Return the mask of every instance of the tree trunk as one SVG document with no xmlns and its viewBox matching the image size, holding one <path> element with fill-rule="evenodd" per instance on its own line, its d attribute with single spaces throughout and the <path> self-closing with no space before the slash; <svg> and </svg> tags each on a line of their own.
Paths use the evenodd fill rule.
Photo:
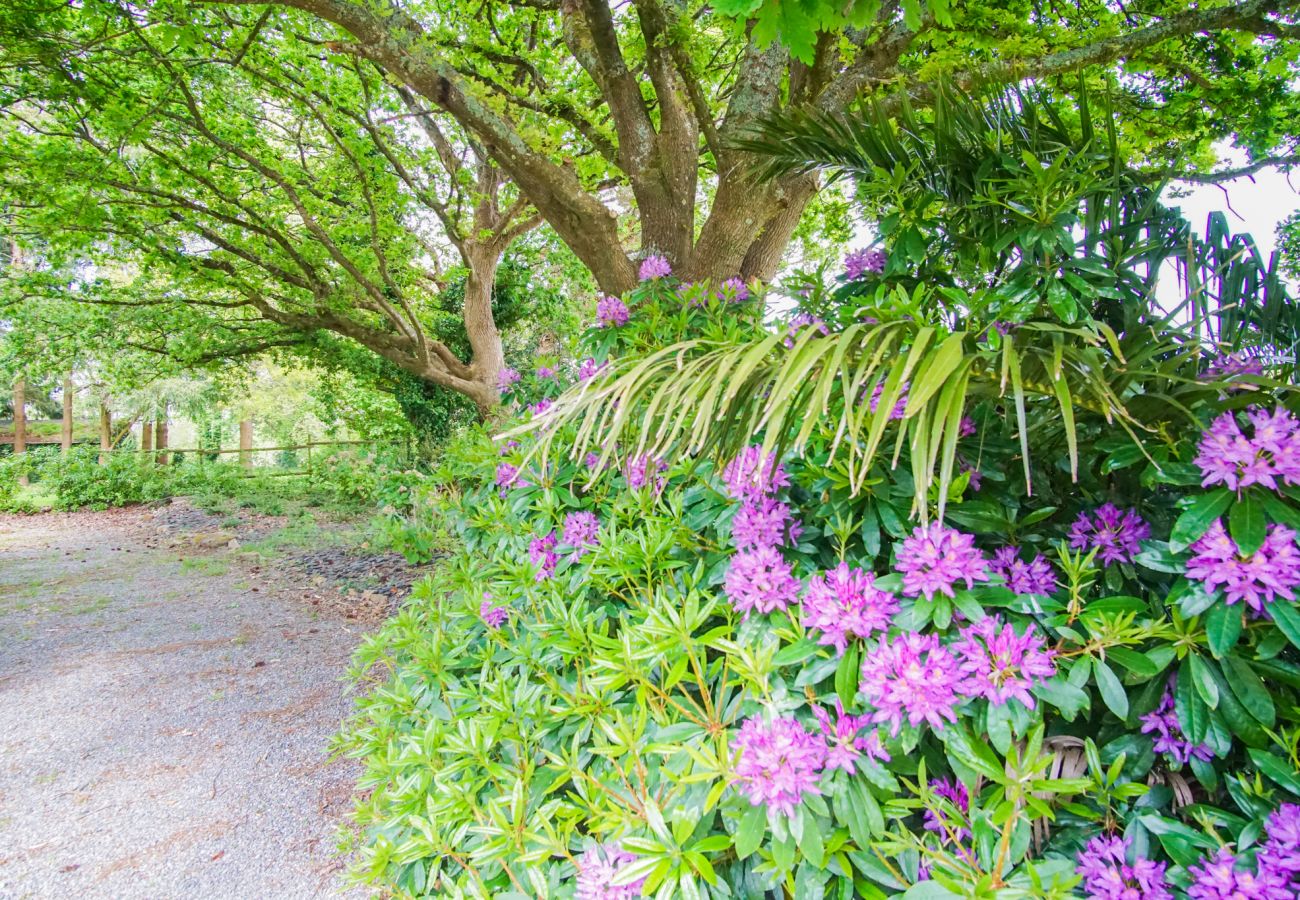
<svg viewBox="0 0 1300 900">
<path fill-rule="evenodd" d="M 111 413 L 106 403 L 101 400 L 100 409 L 100 447 L 99 464 L 107 465 L 109 457 L 109 452 L 112 448 L 112 422 Z"/>
<path fill-rule="evenodd" d="M 152 459 L 153 440 L 153 428 L 151 422 L 146 419 L 142 421 L 141 428 L 140 450 L 146 463 Z"/>
<path fill-rule="evenodd" d="M 246 469 L 252 468 L 253 426 L 252 421 L 246 419 L 239 422 L 239 457 L 241 466 Z"/>
<path fill-rule="evenodd" d="M 63 380 L 62 403 L 63 411 L 61 433 L 61 448 L 64 455 L 70 454 L 73 438 L 73 383 L 70 376 L 66 376 Z"/>
<path fill-rule="evenodd" d="M 26 452 L 25 379 L 20 376 L 13 384 L 13 428 L 14 432 L 13 451 L 15 456 Z M 27 475 L 21 475 L 18 483 L 25 486 L 28 482 Z"/>
<path fill-rule="evenodd" d="M 505 364 L 501 338 L 492 314 L 492 297 L 502 252 L 495 243 L 481 244 L 471 241 L 466 243 L 464 255 L 470 271 L 465 288 L 463 316 L 472 353 L 471 368 L 479 390 L 468 395 L 474 402 L 481 418 L 485 418 L 500 401 L 498 377 Z"/>
<path fill-rule="evenodd" d="M 169 461 L 169 457 L 166 451 L 168 444 L 168 426 L 166 409 L 165 406 L 161 417 L 154 422 L 154 446 L 158 463 L 165 466 Z"/>
</svg>

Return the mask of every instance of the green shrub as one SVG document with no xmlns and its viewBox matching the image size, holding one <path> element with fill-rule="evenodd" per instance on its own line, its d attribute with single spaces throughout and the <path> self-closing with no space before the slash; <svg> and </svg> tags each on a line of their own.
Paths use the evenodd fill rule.
<svg viewBox="0 0 1300 900">
<path fill-rule="evenodd" d="M 434 512 L 455 530 L 460 547 L 358 654 L 356 675 L 387 674 L 340 739 L 340 749 L 366 761 L 356 815 L 363 876 L 409 896 L 573 897 L 582 877 L 611 892 L 611 879 L 662 897 L 1079 897 L 1081 860 L 1109 867 L 1101 841 L 1122 840 L 1120 857 L 1149 860 L 1157 881 L 1182 896 L 1220 846 L 1229 848 L 1242 877 L 1291 878 L 1275 864 L 1300 795 L 1300 618 L 1292 594 L 1300 582 L 1300 485 L 1201 488 L 1203 427 L 1246 409 L 1279 408 L 1274 439 L 1300 455 L 1300 423 L 1283 410 L 1291 395 L 1234 361 L 1208 374 L 1198 345 L 1174 333 L 1134 334 L 1110 348 L 1093 326 L 1035 322 L 1002 331 L 970 322 L 946 326 L 981 379 L 954 402 L 943 378 L 893 367 L 934 334 L 911 303 L 870 289 L 842 291 L 826 338 L 804 317 L 790 328 L 790 351 L 741 386 L 761 406 L 821 382 L 787 375 L 799 360 L 841 352 L 846 372 L 868 353 L 843 335 L 899 334 L 873 379 L 843 375 L 809 423 L 802 448 L 781 460 L 790 485 L 750 491 L 703 453 L 679 453 L 661 464 L 638 449 L 636 429 L 584 456 L 582 408 L 548 433 L 550 456 L 532 435 L 514 447 L 475 432 L 450 445 L 433 480 Z M 679 296 L 672 283 L 645 285 L 631 296 L 632 324 L 588 335 L 592 355 L 626 354 L 589 401 L 599 416 L 644 402 L 632 393 L 655 351 L 676 336 L 664 371 L 686 371 L 724 342 L 763 336 L 758 304 L 721 304 L 701 285 Z M 1067 428 L 1058 387 L 998 388 L 999 368 L 977 368 L 1031 342 L 1091 348 L 1108 391 L 1125 382 L 1127 408 L 1143 415 L 1128 433 L 1107 422 L 1107 409 L 1077 389 Z M 1197 567 L 1227 541 L 1230 561 L 1275 558 L 1276 591 L 1229 597 Z M 934 423 L 935 447 L 952 435 L 953 477 L 918 490 L 918 466 L 933 460 L 915 420 Z M 526 375 L 516 390 L 521 404 L 559 391 L 550 378 Z M 888 451 L 864 462 L 858 437 L 879 421 Z M 598 523 L 594 545 L 575 539 L 591 521 Z M 880 385 L 879 418 L 868 412 L 873 384 Z M 882 324 L 851 332 L 866 317 Z"/>
</svg>

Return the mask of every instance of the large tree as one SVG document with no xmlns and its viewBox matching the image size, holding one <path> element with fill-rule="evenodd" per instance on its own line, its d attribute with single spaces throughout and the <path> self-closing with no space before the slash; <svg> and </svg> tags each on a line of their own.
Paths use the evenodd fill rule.
<svg viewBox="0 0 1300 900">
<path fill-rule="evenodd" d="M 75 7 L 37 3 L 0 14 L 4 63 L 0 81 L 0 188 L 12 234 L 40 255 L 8 297 L 59 299 L 113 306 L 139 346 L 197 363 L 276 348 L 312 346 L 324 331 L 352 340 L 413 376 L 468 396 L 484 414 L 498 402 L 497 375 L 504 364 L 501 337 L 491 311 L 496 269 L 510 244 L 541 220 L 476 138 L 359 58 L 324 65 L 324 37 L 299 15 L 295 22 L 218 10 L 184 24 L 109 0 Z M 456 354 L 428 325 L 450 265 L 469 272 L 460 307 L 469 353 Z M 109 279 L 96 261 L 112 265 Z"/>
<path fill-rule="evenodd" d="M 1300 107 L 1295 94 L 1298 0 L 1251 0 L 1214 4 L 1171 0 L 1110 5 L 1088 0 L 1046 4 L 1002 0 L 963 4 L 862 0 L 855 3 L 726 3 L 739 20 L 724 19 L 699 0 L 638 0 L 617 7 L 602 0 L 486 0 L 468 7 L 459 0 L 275 0 L 338 25 L 344 36 L 330 47 L 336 57 L 368 59 L 474 136 L 609 291 L 621 291 L 634 281 L 637 254 L 665 253 L 685 278 L 770 277 L 817 183 L 812 175 L 793 175 L 763 183 L 753 178 L 747 155 L 732 144 L 758 120 L 790 110 L 839 111 L 863 95 L 907 94 L 924 103 L 929 80 L 944 73 L 962 83 L 1037 80 L 1047 85 L 1077 85 L 1080 77 L 1114 91 L 1118 123 L 1135 156 L 1157 167 L 1193 172 L 1213 165 L 1212 144 L 1233 135 L 1259 165 L 1271 154 L 1293 162 Z M 608 185 L 627 185 L 634 200 L 639 234 L 630 252 Z M 265 0 L 205 0 L 265 9 Z"/>
</svg>

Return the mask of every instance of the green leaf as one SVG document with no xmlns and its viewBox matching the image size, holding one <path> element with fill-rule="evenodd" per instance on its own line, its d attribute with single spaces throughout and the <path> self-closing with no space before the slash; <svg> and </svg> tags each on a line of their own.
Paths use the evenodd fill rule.
<svg viewBox="0 0 1300 900">
<path fill-rule="evenodd" d="M 835 689 L 838 697 L 846 709 L 852 709 L 857 694 L 859 683 L 859 659 L 860 649 L 858 644 L 854 643 L 848 646 L 837 667 L 835 675 Z"/>
<path fill-rule="evenodd" d="M 1283 600 L 1279 600 L 1267 606 L 1267 609 L 1277 627 L 1295 647 L 1300 648 L 1300 614 L 1292 603 Z"/>
<path fill-rule="evenodd" d="M 738 858 L 743 859 L 751 855 L 762 843 L 766 835 L 767 825 L 767 818 L 765 808 L 761 806 L 750 806 L 741 817 L 738 828 L 734 836 L 734 846 Z"/>
<path fill-rule="evenodd" d="M 1193 683 L 1194 678 L 1189 665 L 1183 665 L 1178 671 L 1174 695 L 1175 699 L 1175 711 L 1181 727 L 1189 740 L 1199 744 L 1204 741 L 1208 729 L 1210 712 L 1199 695 Z"/>
<path fill-rule="evenodd" d="M 1219 701 L 1219 691 L 1210 668 L 1211 664 L 1198 654 L 1193 654 L 1188 657 L 1188 664 L 1190 668 L 1195 688 L 1201 698 L 1210 709 L 1218 708 Z"/>
<path fill-rule="evenodd" d="M 1129 703 L 1127 694 L 1122 684 L 1106 663 L 1099 659 L 1093 659 L 1093 671 L 1099 691 L 1105 704 L 1122 721 L 1128 717 Z"/>
<path fill-rule="evenodd" d="M 1242 609 L 1238 606 L 1230 606 L 1224 603 L 1217 603 L 1206 612 L 1205 623 L 1208 644 L 1214 656 L 1221 659 L 1236 645 L 1243 628 L 1243 618 Z"/>
<path fill-rule="evenodd" d="M 1228 489 L 1223 488 L 1198 497 L 1178 518 L 1171 529 L 1169 544 L 1171 552 L 1180 552 L 1202 536 L 1214 521 L 1218 519 L 1233 501 L 1233 495 Z"/>
<path fill-rule="evenodd" d="M 1229 530 L 1232 538 L 1243 555 L 1254 554 L 1262 545 L 1266 536 L 1266 522 L 1262 505 L 1248 492 L 1245 496 L 1234 504 L 1231 510 L 1229 520 Z"/>
<path fill-rule="evenodd" d="M 1249 663 L 1234 655 L 1228 655 L 1222 661 L 1225 678 L 1231 692 L 1246 710 L 1265 727 L 1271 727 L 1275 724 L 1276 712 L 1272 698 L 1265 684 Z"/>
<path fill-rule="evenodd" d="M 1300 777 L 1292 766 L 1286 761 L 1261 748 L 1250 748 L 1248 752 L 1259 771 L 1296 796 L 1300 796 Z"/>
</svg>

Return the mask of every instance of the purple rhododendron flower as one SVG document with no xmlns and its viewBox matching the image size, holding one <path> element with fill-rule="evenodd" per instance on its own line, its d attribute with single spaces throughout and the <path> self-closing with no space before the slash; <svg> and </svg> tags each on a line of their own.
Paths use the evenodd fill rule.
<svg viewBox="0 0 1300 900">
<path fill-rule="evenodd" d="M 956 722 L 955 706 L 959 700 L 956 689 L 961 677 L 957 661 L 936 635 L 907 632 L 893 638 L 884 638 L 867 653 L 861 668 L 861 691 L 874 709 L 872 722 L 890 724 L 891 735 L 896 735 L 905 719 L 913 727 L 927 721 L 934 729 L 941 729 L 946 722 Z"/>
<path fill-rule="evenodd" d="M 641 895 L 645 878 L 638 879 L 622 886 L 614 883 L 620 872 L 636 860 L 636 856 L 624 850 L 617 841 L 595 846 L 583 853 L 577 864 L 578 872 L 575 900 L 633 900 Z"/>
<path fill-rule="evenodd" d="M 886 762 L 891 759 L 883 746 L 878 732 L 873 729 L 870 733 L 860 736 L 860 732 L 870 726 L 870 717 L 846 715 L 841 701 L 837 698 L 835 702 L 836 718 L 833 723 L 829 714 L 821 705 L 813 704 L 812 710 L 822 730 L 827 750 L 825 764 L 826 770 L 841 769 L 852 775 L 855 771 L 857 760 L 865 755 L 867 759 Z"/>
<path fill-rule="evenodd" d="M 600 464 L 600 454 L 593 451 L 586 453 L 584 460 L 584 466 L 589 469 L 596 469 Z"/>
<path fill-rule="evenodd" d="M 507 367 L 502 369 L 498 372 L 497 381 L 498 389 L 503 392 L 508 391 L 512 385 L 519 382 L 521 377 L 519 372 L 512 368 Z"/>
<path fill-rule="evenodd" d="M 869 248 L 855 251 L 848 254 L 844 259 L 845 277 L 851 281 L 858 280 L 868 273 L 879 274 L 883 272 L 888 257 L 882 250 Z"/>
<path fill-rule="evenodd" d="M 809 733 L 794 717 L 778 718 L 768 725 L 755 715 L 744 722 L 735 741 L 740 757 L 736 765 L 739 787 L 753 806 L 764 805 L 770 811 L 791 816 L 805 794 L 821 794 L 817 785 L 828 751 L 822 737 Z"/>
<path fill-rule="evenodd" d="M 911 535 L 903 541 L 897 552 L 899 570 L 903 575 L 903 592 L 909 596 L 925 595 L 930 600 L 937 592 L 954 597 L 953 585 L 963 580 L 969 589 L 978 581 L 987 581 L 989 577 L 987 562 L 982 552 L 975 547 L 973 536 L 946 527 L 936 521 L 927 526 L 918 526 Z"/>
<path fill-rule="evenodd" d="M 1187 764 L 1193 757 L 1205 761 L 1213 758 L 1214 752 L 1207 744 L 1196 745 L 1187 740 L 1176 715 L 1173 688 L 1174 679 L 1171 675 L 1168 689 L 1156 709 L 1142 716 L 1140 732 L 1154 735 L 1154 748 L 1155 752 L 1164 754 L 1168 760 L 1181 764 Z"/>
<path fill-rule="evenodd" d="M 747 498 L 732 520 L 732 542 L 736 549 L 746 549 L 763 546 L 778 546 L 796 544 L 801 527 L 788 506 L 772 497 Z"/>
<path fill-rule="evenodd" d="M 542 398 L 528 407 L 533 417 L 539 417 L 545 414 L 553 405 L 553 400 L 550 398 Z"/>
<path fill-rule="evenodd" d="M 520 471 L 516 466 L 503 462 L 496 467 L 496 483 L 499 489 L 499 495 L 504 497 L 510 488 L 528 486 L 527 482 L 520 477 Z"/>
<path fill-rule="evenodd" d="M 1266 866 L 1275 871 L 1287 873 L 1288 879 L 1294 879 L 1300 872 L 1300 805 L 1285 803 L 1269 816 L 1265 826 L 1266 833 L 1268 838 L 1258 856 L 1260 867 Z"/>
<path fill-rule="evenodd" d="M 627 323 L 630 316 L 630 312 L 627 306 L 620 298 L 606 295 L 600 298 L 597 305 L 597 316 L 598 324 L 602 327 L 619 327 Z"/>
<path fill-rule="evenodd" d="M 561 543 L 575 549 L 570 558 L 575 560 L 599 545 L 599 536 L 600 522 L 595 513 L 588 511 L 580 511 L 566 515 L 562 530 Z"/>
<path fill-rule="evenodd" d="M 982 474 L 979 469 L 967 463 L 962 462 L 961 472 L 969 474 L 968 484 L 972 491 L 978 492 L 981 488 L 982 482 Z"/>
<path fill-rule="evenodd" d="M 776 461 L 775 452 L 764 457 L 760 446 L 750 445 L 724 468 L 723 479 L 732 498 L 742 500 L 772 495 L 790 483 L 782 464 Z"/>
<path fill-rule="evenodd" d="M 665 484 L 665 480 L 661 473 L 667 470 L 668 465 L 664 460 L 652 459 L 647 453 L 628 459 L 623 468 L 623 473 L 629 488 L 633 490 L 638 490 L 645 487 L 653 482 L 656 492 L 661 491 Z"/>
<path fill-rule="evenodd" d="M 959 437 L 962 438 L 972 436 L 976 433 L 977 427 L 973 419 L 968 416 L 963 416 L 960 421 L 959 426 Z"/>
<path fill-rule="evenodd" d="M 497 606 L 492 603 L 492 595 L 486 592 L 480 606 L 479 614 L 486 626 L 494 630 L 500 628 L 508 620 L 509 614 L 508 608 L 503 606 Z"/>
<path fill-rule="evenodd" d="M 733 556 L 724 581 L 724 588 L 733 608 L 747 618 L 752 610 L 764 614 L 787 608 L 796 601 L 800 587 L 800 581 L 792 575 L 789 565 L 775 548 L 767 546 L 739 552 Z"/>
<path fill-rule="evenodd" d="M 953 649 L 960 661 L 960 671 L 964 679 L 958 687 L 961 692 L 972 697 L 983 697 L 996 706 L 1004 705 L 1011 699 L 1017 699 L 1028 708 L 1033 709 L 1036 703 L 1029 690 L 1035 681 L 1041 682 L 1054 677 L 1056 670 L 1051 651 L 1044 649 L 1042 637 L 1034 626 L 1030 625 L 1023 634 L 1017 634 L 1012 625 L 992 616 L 965 628 Z"/>
<path fill-rule="evenodd" d="M 1244 555 L 1223 526 L 1221 520 L 1217 520 L 1192 546 L 1193 555 L 1186 565 L 1186 577 L 1202 582 L 1209 592 L 1223 589 L 1226 605 L 1233 605 L 1243 600 L 1256 613 L 1265 612 L 1265 608 L 1280 596 L 1290 600 L 1295 600 L 1293 588 L 1300 584 L 1300 552 L 1295 543 L 1296 533 L 1284 525 L 1269 525 L 1263 544 L 1254 554 Z"/>
<path fill-rule="evenodd" d="M 804 626 L 821 632 L 818 642 L 823 645 L 834 646 L 841 655 L 847 647 L 850 637 L 865 639 L 888 629 L 892 617 L 898 610 L 898 600 L 893 593 L 875 588 L 873 574 L 841 562 L 837 568 L 811 578 L 802 603 Z"/>
<path fill-rule="evenodd" d="M 1121 510 L 1111 503 L 1107 503 L 1095 509 L 1091 515 L 1082 511 L 1070 529 L 1070 547 L 1076 549 L 1098 549 L 1097 557 L 1103 564 L 1130 562 L 1140 550 L 1140 542 L 1150 537 L 1150 526 L 1132 509 Z"/>
<path fill-rule="evenodd" d="M 991 574 L 1002 578 L 1009 589 L 1019 595 L 1050 595 L 1058 588 L 1054 571 L 1049 561 L 1040 553 L 1029 563 L 1023 562 L 1018 555 L 1018 549 L 1012 545 L 996 550 L 989 565 Z"/>
<path fill-rule="evenodd" d="M 520 443 L 516 440 L 512 440 L 506 441 L 501 447 L 499 451 L 499 455 L 504 456 L 508 454 L 511 451 L 519 447 Z"/>
<path fill-rule="evenodd" d="M 1091 839 L 1078 857 L 1076 871 L 1084 878 L 1083 888 L 1090 900 L 1174 900 L 1165 880 L 1166 865 L 1139 857 L 1131 864 L 1127 863 L 1128 839 L 1103 835 Z"/>
<path fill-rule="evenodd" d="M 558 558 L 553 549 L 557 543 L 556 533 L 553 529 L 549 534 L 541 538 L 534 538 L 529 545 L 529 559 L 532 564 L 540 567 L 534 579 L 539 582 L 549 579 L 554 573 Z"/>
<path fill-rule="evenodd" d="M 823 320 L 806 313 L 801 312 L 794 316 L 787 325 L 787 335 L 782 343 L 788 349 L 792 349 L 795 344 L 795 340 L 806 328 L 813 328 L 817 330 L 824 336 L 830 333 L 829 328 Z"/>
<path fill-rule="evenodd" d="M 540 379 L 554 379 L 556 376 L 556 370 L 550 366 L 543 365 L 537 368 L 535 374 Z"/>
<path fill-rule="evenodd" d="M 940 835 L 943 843 L 962 843 L 970 837 L 971 833 L 963 821 L 954 819 L 950 814 L 941 809 L 926 807 L 924 815 L 924 829 Z M 969 791 L 962 782 L 944 777 L 930 781 L 929 786 L 933 793 L 950 802 L 964 817 L 969 814 L 970 802 Z"/>
<path fill-rule="evenodd" d="M 1243 353 L 1228 353 L 1220 356 L 1207 367 L 1205 374 L 1207 380 L 1230 380 L 1240 376 L 1264 376 L 1262 361 L 1250 357 Z M 1230 385 L 1229 389 L 1239 388 L 1239 385 Z"/>
<path fill-rule="evenodd" d="M 1188 871 L 1195 879 L 1187 891 L 1188 900 L 1295 900 L 1296 895 L 1289 886 L 1286 874 L 1261 865 L 1257 873 L 1237 867 L 1237 857 L 1224 846 L 1215 855 L 1189 867 Z"/>
<path fill-rule="evenodd" d="M 592 378 L 605 368 L 606 364 L 602 363 L 598 364 L 594 358 L 588 357 L 580 363 L 577 373 L 577 377 L 579 381 L 586 381 Z"/>
<path fill-rule="evenodd" d="M 639 279 L 643 281 L 669 276 L 672 272 L 672 266 L 664 256 L 657 254 L 652 254 L 642 261 L 639 272 Z"/>
<path fill-rule="evenodd" d="M 890 419 L 903 419 L 910 393 L 910 382 L 905 382 L 902 386 L 900 394 L 890 415 Z M 882 378 L 874 387 L 869 402 L 869 408 L 872 413 L 876 412 L 882 396 L 886 379 Z"/>
<path fill-rule="evenodd" d="M 750 296 L 749 286 L 741 279 L 736 276 L 723 281 L 719 287 L 718 296 L 719 300 L 734 302 L 742 302 L 748 300 Z"/>
<path fill-rule="evenodd" d="M 1279 406 L 1272 413 L 1259 407 L 1248 411 L 1246 416 L 1253 427 L 1251 437 L 1246 436 L 1233 413 L 1225 412 L 1216 419 L 1202 437 L 1195 460 L 1203 474 L 1202 486 L 1222 483 L 1236 492 L 1255 484 L 1274 490 L 1279 490 L 1278 478 L 1288 485 L 1300 484 L 1300 423 L 1288 410 Z"/>
</svg>

